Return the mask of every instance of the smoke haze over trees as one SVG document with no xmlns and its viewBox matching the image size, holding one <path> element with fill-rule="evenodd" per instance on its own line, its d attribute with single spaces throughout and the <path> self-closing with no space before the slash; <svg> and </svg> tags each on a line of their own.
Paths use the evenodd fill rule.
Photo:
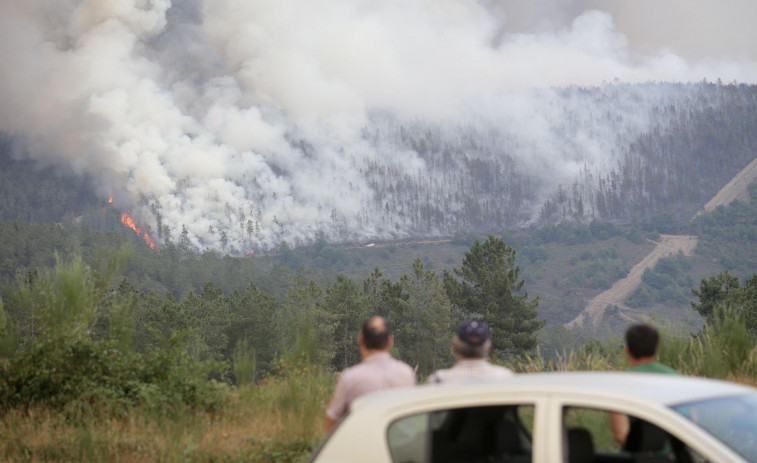
<svg viewBox="0 0 757 463">
<path fill-rule="evenodd" d="M 131 212 L 140 227 L 154 231 L 158 241 L 179 240 L 192 249 L 242 253 L 247 250 L 310 243 L 322 236 L 333 242 L 451 234 L 474 229 L 485 232 L 535 223 L 591 219 L 627 221 L 674 209 L 687 215 L 754 155 L 755 89 L 750 85 L 686 84 L 700 81 L 756 82 L 755 30 L 747 25 L 751 3 L 733 0 L 715 11 L 705 3 L 672 2 L 647 19 L 622 2 L 550 2 L 549 9 L 522 1 L 379 2 L 329 0 L 326 5 L 303 1 L 61 1 L 57 2 L 0 0 L 0 62 L 0 130 L 12 136 L 15 156 L 86 178 L 103 202 L 113 195 L 115 207 Z M 676 27 L 667 27 L 676 13 L 689 19 Z M 689 43 L 705 36 L 708 45 L 693 49 Z M 727 133 L 731 144 L 725 146 L 715 133 Z"/>
</svg>

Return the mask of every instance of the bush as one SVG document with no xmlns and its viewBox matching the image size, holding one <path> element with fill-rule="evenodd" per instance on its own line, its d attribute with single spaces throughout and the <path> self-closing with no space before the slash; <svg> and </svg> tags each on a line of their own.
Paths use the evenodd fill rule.
<svg viewBox="0 0 757 463">
<path fill-rule="evenodd" d="M 628 231 L 625 235 L 629 242 L 637 245 L 642 244 L 646 242 L 646 238 L 642 232 L 637 228 L 633 228 Z"/>
<path fill-rule="evenodd" d="M 659 360 L 684 374 L 736 380 L 747 378 L 753 379 L 757 372 L 757 344 L 749 332 L 739 311 L 729 307 L 718 308 L 711 322 L 693 337 L 688 339 L 669 336 L 663 337 L 659 351 Z"/>
<path fill-rule="evenodd" d="M 616 236 L 622 233 L 614 224 L 606 222 L 604 223 L 593 221 L 589 225 L 589 229 L 593 238 L 597 240 L 606 240 L 615 236 Z"/>
<path fill-rule="evenodd" d="M 535 263 L 540 261 L 544 261 L 548 260 L 549 256 L 547 249 L 542 245 L 537 246 L 526 246 L 520 250 L 518 256 L 524 258 L 530 263 Z"/>
<path fill-rule="evenodd" d="M 619 259 L 597 257 L 593 256 L 590 252 L 586 251 L 575 264 L 574 268 L 571 272 L 568 281 L 572 286 L 581 286 L 589 288 L 602 289 L 606 289 L 610 288 L 615 280 L 625 277 L 629 271 Z"/>
<path fill-rule="evenodd" d="M 220 400 L 214 386 L 208 379 L 211 372 L 224 368 L 220 363 L 194 361 L 187 352 L 180 336 L 172 336 L 163 346 L 141 355 L 131 349 L 128 314 L 123 302 L 108 291 L 109 283 L 128 260 L 125 249 L 105 261 L 99 271 L 92 271 L 77 255 L 68 263 L 59 259 L 54 270 L 33 272 L 18 281 L 16 289 L 7 296 L 8 317 L 4 309 L 0 336 L 21 334 L 19 342 L 0 363 L 0 409 L 23 408 L 39 405 L 57 410 L 77 413 L 87 410 L 102 410 L 109 414 L 120 414 L 133 407 L 140 406 L 164 412 L 186 406 L 193 409 L 213 410 Z"/>
<path fill-rule="evenodd" d="M 165 347 L 144 355 L 117 349 L 115 343 L 108 341 L 93 341 L 68 337 L 54 337 L 40 340 L 17 357 L 0 364 L 0 408 L 7 410 L 18 407 L 27 408 L 32 405 L 40 405 L 58 410 L 77 413 L 83 410 L 101 410 L 109 414 L 117 415 L 137 406 L 161 412 L 169 412 L 181 405 L 192 409 L 212 411 L 220 404 L 221 398 L 216 388 L 208 379 L 209 374 L 221 365 L 191 361 L 177 345 Z"/>
</svg>

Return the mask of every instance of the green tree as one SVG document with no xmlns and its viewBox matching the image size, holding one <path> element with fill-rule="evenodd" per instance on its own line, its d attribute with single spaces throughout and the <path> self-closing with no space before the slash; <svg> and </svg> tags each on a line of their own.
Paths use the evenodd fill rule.
<svg viewBox="0 0 757 463">
<path fill-rule="evenodd" d="M 360 355 L 356 340 L 357 333 L 361 328 L 363 322 L 367 315 L 367 308 L 359 286 L 343 274 L 339 274 L 334 285 L 327 290 L 325 298 L 325 307 L 329 314 L 334 317 L 335 329 L 336 354 L 333 363 L 336 368 L 340 370 L 357 363 L 360 359 Z"/>
<path fill-rule="evenodd" d="M 418 367 L 418 372 L 424 377 L 439 368 L 449 366 L 452 361 L 450 348 L 453 328 L 456 321 L 453 315 L 452 305 L 436 272 L 424 269 L 421 259 L 416 259 L 413 264 L 413 274 L 403 275 L 400 280 L 402 295 L 397 304 L 395 339 L 401 358 L 410 364 Z"/>
<path fill-rule="evenodd" d="M 703 278 L 700 283 L 699 289 L 692 289 L 692 293 L 699 299 L 695 302 L 691 302 L 692 308 L 709 321 L 714 314 L 714 308 L 727 300 L 737 298 L 741 290 L 738 278 L 730 273 L 727 269 L 717 275 L 707 278 Z"/>
<path fill-rule="evenodd" d="M 230 311 L 228 299 L 223 294 L 221 290 L 212 283 L 205 283 L 202 293 L 198 295 L 193 292 L 189 293 L 182 303 L 185 311 L 193 320 L 193 327 L 199 336 L 199 343 L 195 346 L 197 350 L 193 353 L 201 360 L 210 359 L 221 360 L 227 357 L 228 336 L 226 332 L 230 322 Z"/>
<path fill-rule="evenodd" d="M 2 299 L 0 299 L 0 359 L 9 357 L 16 352 L 18 340 L 16 332 L 4 309 Z"/>
<path fill-rule="evenodd" d="M 234 291 L 230 297 L 231 321 L 226 330 L 229 342 L 227 349 L 228 354 L 232 354 L 233 350 L 241 347 L 243 352 L 254 352 L 256 370 L 260 373 L 268 371 L 279 347 L 277 344 L 276 317 L 279 310 L 279 305 L 277 300 L 251 282 L 243 295 L 240 291 Z"/>
<path fill-rule="evenodd" d="M 743 322 L 749 332 L 757 336 L 757 274 L 753 275 L 751 279 L 747 279 L 742 288 L 737 277 L 726 270 L 717 275 L 701 280 L 699 289 L 692 289 L 692 293 L 699 299 L 695 302 L 691 302 L 692 308 L 702 315 L 709 322 L 713 322 L 719 313 L 736 313 Z"/>
<path fill-rule="evenodd" d="M 493 348 L 502 353 L 522 353 L 535 348 L 537 344 L 534 332 L 543 327 L 546 321 L 537 319 L 538 298 L 529 299 L 528 294 L 522 291 L 524 282 L 519 276 L 520 269 L 516 264 L 516 252 L 500 238 L 490 236 L 482 243 L 477 239 L 465 255 L 460 269 L 454 268 L 454 276 L 446 270 L 444 274 L 444 286 L 448 296 L 464 317 L 479 317 L 491 326 Z"/>
<path fill-rule="evenodd" d="M 393 323 L 392 314 L 396 312 L 396 308 L 399 300 L 403 297 L 399 283 L 394 283 L 390 280 L 385 278 L 379 268 L 376 268 L 363 283 L 363 293 L 365 297 L 367 309 L 369 315 L 379 315 L 383 316 Z"/>
<path fill-rule="evenodd" d="M 146 294 L 140 293 L 124 279 L 117 292 L 129 301 L 134 312 L 136 320 L 136 331 L 134 337 L 135 344 L 140 351 L 144 352 L 160 346 L 174 335 L 181 333 L 188 339 L 185 340 L 196 339 L 199 343 L 199 338 L 197 332 L 189 333 L 190 325 L 194 322 L 194 318 L 187 314 L 183 306 L 176 301 L 172 293 L 168 293 L 164 298 L 153 292 Z"/>
<path fill-rule="evenodd" d="M 302 277 L 298 276 L 286 296 L 280 325 L 284 331 L 280 335 L 284 343 L 283 350 L 297 361 L 320 366 L 329 365 L 335 354 L 335 344 L 334 339 L 335 325 L 334 316 L 328 313 L 323 306 L 324 291 L 312 280 L 306 284 Z"/>
</svg>

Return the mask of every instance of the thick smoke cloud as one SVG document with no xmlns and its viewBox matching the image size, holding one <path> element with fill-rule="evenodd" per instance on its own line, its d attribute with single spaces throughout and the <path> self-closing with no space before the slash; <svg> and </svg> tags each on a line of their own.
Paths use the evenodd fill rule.
<svg viewBox="0 0 757 463">
<path fill-rule="evenodd" d="M 30 158 L 97 179 L 100 196 L 114 195 L 116 207 L 131 210 L 140 224 L 165 228 L 175 240 L 184 229 L 196 248 L 222 249 L 221 232 L 236 250 L 310 241 L 319 233 L 355 239 L 388 236 L 365 209 L 376 193 L 363 174 L 368 163 L 379 162 L 413 174 L 425 170 L 425 160 L 414 150 L 369 142 L 362 132 L 386 119 L 446 125 L 508 126 L 525 169 L 551 183 L 570 177 L 586 162 L 602 164 L 612 142 L 577 136 L 571 142 L 581 146 L 582 158 L 558 146 L 565 140 L 556 136 L 548 88 L 569 85 L 594 85 L 604 82 L 699 81 L 704 78 L 754 82 L 757 78 L 754 30 L 745 24 L 756 8 L 744 0 L 716 11 L 706 2 L 679 1 L 644 9 L 642 2 L 608 1 L 540 2 L 492 0 L 385 0 L 255 0 L 172 1 L 168 0 L 0 0 L 0 130 L 18 136 Z M 633 127 L 642 130 L 646 122 L 642 114 Z M 656 11 L 654 18 L 645 18 L 641 11 Z M 606 140 L 620 137 L 607 131 Z"/>
</svg>

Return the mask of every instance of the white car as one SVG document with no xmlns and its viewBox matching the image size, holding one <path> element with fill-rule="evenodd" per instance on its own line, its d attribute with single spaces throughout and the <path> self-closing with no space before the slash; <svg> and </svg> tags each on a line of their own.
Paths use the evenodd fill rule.
<svg viewBox="0 0 757 463">
<path fill-rule="evenodd" d="M 736 383 L 675 375 L 605 372 L 523 374 L 502 380 L 452 385 L 433 385 L 383 391 L 361 397 L 352 404 L 351 412 L 343 418 L 309 458 L 313 463 L 364 462 L 427 463 L 465 462 L 604 463 L 660 462 L 703 463 L 757 462 L 757 389 Z M 610 412 L 629 415 L 631 429 L 624 449 L 616 443 L 610 425 Z"/>
</svg>

